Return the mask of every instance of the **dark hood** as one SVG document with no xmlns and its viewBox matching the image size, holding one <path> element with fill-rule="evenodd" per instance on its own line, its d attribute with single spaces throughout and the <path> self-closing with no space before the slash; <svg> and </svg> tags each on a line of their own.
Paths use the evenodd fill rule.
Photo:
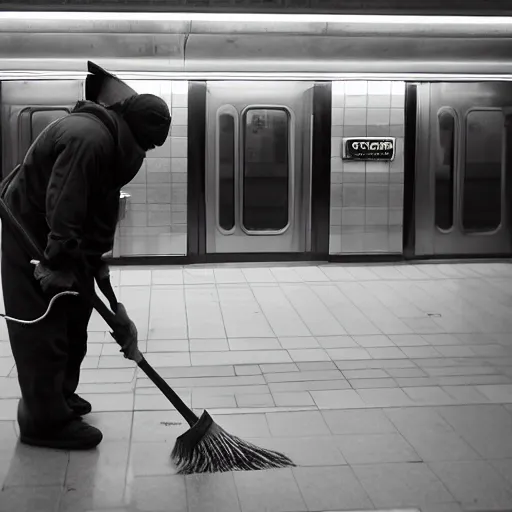
<svg viewBox="0 0 512 512">
<path fill-rule="evenodd" d="M 81 113 L 93 115 L 103 123 L 112 135 L 115 147 L 114 154 L 116 155 L 113 164 L 112 172 L 110 185 L 115 188 L 120 188 L 133 180 L 140 169 L 146 156 L 145 152 L 137 143 L 127 123 L 119 114 L 91 101 L 80 101 L 76 105 L 71 113 Z"/>
</svg>

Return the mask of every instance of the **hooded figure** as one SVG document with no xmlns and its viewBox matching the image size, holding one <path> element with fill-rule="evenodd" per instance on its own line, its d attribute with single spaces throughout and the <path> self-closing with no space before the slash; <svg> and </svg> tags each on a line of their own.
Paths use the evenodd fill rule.
<svg viewBox="0 0 512 512">
<path fill-rule="evenodd" d="M 169 133 L 171 117 L 166 103 L 156 96 L 135 94 L 107 108 L 90 101 L 79 102 L 71 114 L 51 123 L 34 142 L 4 195 L 6 205 L 31 238 L 45 253 L 36 273 L 10 226 L 2 225 L 2 281 L 6 315 L 22 319 L 32 319 L 41 316 L 47 309 L 50 297 L 56 293 L 73 287 L 76 272 L 86 278 L 88 287 L 94 285 L 94 280 L 108 279 L 108 269 L 101 256 L 112 249 L 118 216 L 120 189 L 134 178 L 142 165 L 146 152 L 164 143 Z M 65 296 L 56 301 L 48 316 L 40 323 L 28 326 L 8 322 L 9 337 L 17 368 L 22 397 L 18 409 L 20 440 L 28 444 L 64 449 L 85 449 L 95 447 L 102 439 L 102 432 L 81 420 L 81 416 L 91 411 L 91 405 L 76 394 L 81 364 L 86 353 L 87 333 L 92 308 L 86 299 Z"/>
</svg>

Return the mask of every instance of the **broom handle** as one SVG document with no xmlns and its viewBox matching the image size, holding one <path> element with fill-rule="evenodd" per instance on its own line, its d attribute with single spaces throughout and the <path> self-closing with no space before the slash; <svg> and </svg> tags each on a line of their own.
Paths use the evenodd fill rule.
<svg viewBox="0 0 512 512">
<path fill-rule="evenodd" d="M 148 377 L 159 389 L 172 404 L 181 416 L 186 420 L 190 427 L 194 426 L 198 420 L 198 418 L 194 413 L 182 400 L 176 393 L 156 371 L 152 367 L 142 355 L 142 359 L 138 364 L 139 368 L 141 368 Z"/>
</svg>

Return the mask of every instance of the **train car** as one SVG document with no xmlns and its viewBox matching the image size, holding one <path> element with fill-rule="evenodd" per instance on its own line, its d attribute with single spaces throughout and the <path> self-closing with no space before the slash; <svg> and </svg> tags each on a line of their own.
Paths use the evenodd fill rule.
<svg viewBox="0 0 512 512">
<path fill-rule="evenodd" d="M 120 263 L 176 262 L 510 257 L 512 249 L 511 205 L 512 95 L 512 18 L 486 17 L 162 13 L 0 12 L 0 126 L 2 171 L 4 175 L 21 162 L 32 141 L 51 122 L 67 113 L 83 95 L 88 59 L 124 79 L 135 91 L 157 93 L 169 103 L 173 125 L 166 145 L 150 152 L 138 176 L 122 190 L 126 201 L 116 235 L 113 257 Z"/>
</svg>

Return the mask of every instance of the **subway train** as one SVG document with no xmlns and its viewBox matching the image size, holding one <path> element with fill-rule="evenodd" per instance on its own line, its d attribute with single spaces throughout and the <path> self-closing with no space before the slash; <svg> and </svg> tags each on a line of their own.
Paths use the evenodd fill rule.
<svg viewBox="0 0 512 512">
<path fill-rule="evenodd" d="M 22 161 L 30 144 L 49 123 L 68 113 L 83 96 L 88 60 L 114 73 L 136 91 L 156 93 L 167 101 L 172 113 L 171 130 L 166 145 L 149 152 L 140 173 L 122 191 L 121 211 L 112 257 L 117 263 L 173 263 L 296 260 L 313 261 L 510 257 L 512 249 L 512 18 L 493 17 L 292 15 L 187 13 L 0 12 L 0 113 L 1 163 L 4 176 Z"/>
</svg>

